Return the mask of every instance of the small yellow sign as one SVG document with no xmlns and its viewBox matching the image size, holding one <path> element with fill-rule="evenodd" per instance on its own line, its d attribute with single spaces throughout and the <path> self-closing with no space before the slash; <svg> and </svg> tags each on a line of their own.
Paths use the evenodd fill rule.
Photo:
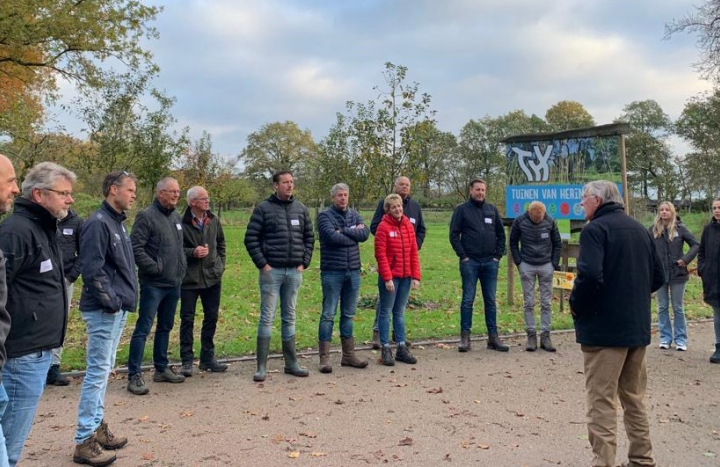
<svg viewBox="0 0 720 467">
<path fill-rule="evenodd" d="M 556 288 L 566 290 L 572 290 L 574 284 L 575 274 L 571 272 L 555 271 L 553 278 L 553 288 Z"/>
</svg>

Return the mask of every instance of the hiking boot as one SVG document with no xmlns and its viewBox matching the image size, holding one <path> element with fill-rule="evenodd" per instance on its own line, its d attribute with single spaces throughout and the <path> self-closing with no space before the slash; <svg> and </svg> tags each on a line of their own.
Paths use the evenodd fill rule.
<svg viewBox="0 0 720 467">
<path fill-rule="evenodd" d="M 387 345 L 382 347 L 382 364 L 386 366 L 394 366 L 395 362 L 395 360 L 393 356 L 391 348 Z"/>
<path fill-rule="evenodd" d="M 349 337 L 345 338 L 341 337 L 342 353 L 341 366 L 348 366 L 356 368 L 365 368 L 368 364 L 367 360 L 363 360 L 359 358 L 355 355 L 355 341 L 353 337 Z"/>
<path fill-rule="evenodd" d="M 122 448 L 127 444 L 128 440 L 126 437 L 117 437 L 110 431 L 107 423 L 103 420 L 100 425 L 96 430 L 94 434 L 99 445 L 106 450 L 116 450 Z"/>
<path fill-rule="evenodd" d="M 537 335 L 536 331 L 527 331 L 527 336 L 526 351 L 533 352 L 537 350 Z"/>
<path fill-rule="evenodd" d="M 379 350 L 381 349 L 381 345 L 379 337 L 379 332 L 378 328 L 373 330 L 372 345 L 372 349 L 375 350 Z"/>
<path fill-rule="evenodd" d="M 183 375 L 177 373 L 174 366 L 167 366 L 161 373 L 156 370 L 153 376 L 153 382 L 159 382 L 180 383 L 184 382 L 185 378 Z"/>
<path fill-rule="evenodd" d="M 183 376 L 188 377 L 192 377 L 194 374 L 193 365 L 192 361 L 187 363 L 182 363 L 181 371 L 180 372 Z"/>
<path fill-rule="evenodd" d="M 720 363 L 720 343 L 716 344 L 715 345 L 716 349 L 712 356 L 710 358 L 710 362 L 713 363 Z"/>
<path fill-rule="evenodd" d="M 149 393 L 149 388 L 145 384 L 144 380 L 141 373 L 137 373 L 129 376 L 128 381 L 127 390 L 132 393 L 136 395 L 145 395 Z"/>
<path fill-rule="evenodd" d="M 509 346 L 502 342 L 500 338 L 497 333 L 492 333 L 488 335 L 487 348 L 493 350 L 499 351 L 501 352 L 505 352 L 509 351 Z"/>
<path fill-rule="evenodd" d="M 86 439 L 83 443 L 76 445 L 73 455 L 73 462 L 80 464 L 86 464 L 95 467 L 100 467 L 109 465 L 116 460 L 116 455 L 113 453 L 107 452 L 102 449 L 96 438 L 94 433 L 90 438 Z"/>
<path fill-rule="evenodd" d="M 49 369 L 47 374 L 46 381 L 46 385 L 64 386 L 68 385 L 70 381 L 60 372 L 60 368 L 59 364 L 53 364 Z"/>
<path fill-rule="evenodd" d="M 471 350 L 471 344 L 470 337 L 471 333 L 469 329 L 465 331 L 461 331 L 460 340 L 458 347 L 458 352 L 467 352 Z"/>
<path fill-rule="evenodd" d="M 330 358 L 329 354 L 330 350 L 330 341 L 319 341 L 319 357 L 320 361 L 319 366 L 319 372 L 327 374 L 332 372 L 332 367 L 330 363 Z"/>
<path fill-rule="evenodd" d="M 545 350 L 549 352 L 556 352 L 556 348 L 553 345 L 551 339 L 549 330 L 541 333 L 540 347 Z"/>
<path fill-rule="evenodd" d="M 257 336 L 256 348 L 257 370 L 253 376 L 253 381 L 258 382 L 263 382 L 266 378 L 267 366 L 267 362 L 269 354 L 270 341 L 270 337 L 263 337 Z"/>
<path fill-rule="evenodd" d="M 285 361 L 284 370 L 285 373 L 300 377 L 306 377 L 309 375 L 309 371 L 301 367 L 300 366 L 297 361 L 295 335 L 290 339 L 282 342 L 283 357 Z"/>
<path fill-rule="evenodd" d="M 416 364 L 417 360 L 409 351 L 407 345 L 399 345 L 396 350 L 395 360 L 398 361 L 410 364 Z"/>
<path fill-rule="evenodd" d="M 228 364 L 219 363 L 215 358 L 209 362 L 205 363 L 200 361 L 199 367 L 200 371 L 207 371 L 220 373 L 221 372 L 225 372 L 228 368 Z"/>
</svg>

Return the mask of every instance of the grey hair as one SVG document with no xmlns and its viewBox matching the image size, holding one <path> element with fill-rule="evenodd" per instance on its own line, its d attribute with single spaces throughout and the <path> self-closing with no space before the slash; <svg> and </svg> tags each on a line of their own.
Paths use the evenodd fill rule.
<svg viewBox="0 0 720 467">
<path fill-rule="evenodd" d="M 187 190 L 187 202 L 189 203 L 194 200 L 199 196 L 201 190 L 204 190 L 204 187 L 200 186 L 194 186 Z"/>
<path fill-rule="evenodd" d="M 52 162 L 41 162 L 32 167 L 27 173 L 22 184 L 22 197 L 31 199 L 33 189 L 53 189 L 58 179 L 65 179 L 71 183 L 75 183 L 77 176 L 71 171 L 59 165 Z"/>
<path fill-rule="evenodd" d="M 596 196 L 602 199 L 604 203 L 613 202 L 624 206 L 624 201 L 621 196 L 616 184 L 615 182 L 604 180 L 595 180 L 587 183 L 583 188 L 583 196 Z"/>
<path fill-rule="evenodd" d="M 330 190 L 330 196 L 333 197 L 340 191 L 347 191 L 349 194 L 349 187 L 347 184 L 343 183 L 336 183 Z"/>
<path fill-rule="evenodd" d="M 163 178 L 159 181 L 158 182 L 156 186 L 156 192 L 158 192 L 166 188 L 169 183 L 169 182 L 173 181 L 177 183 L 177 181 L 175 178 L 171 177 L 168 176 Z"/>
</svg>

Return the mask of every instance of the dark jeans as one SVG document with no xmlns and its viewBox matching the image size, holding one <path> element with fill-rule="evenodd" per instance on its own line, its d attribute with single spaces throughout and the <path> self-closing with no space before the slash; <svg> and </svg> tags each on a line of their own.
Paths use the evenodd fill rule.
<svg viewBox="0 0 720 467">
<path fill-rule="evenodd" d="M 168 365 L 167 351 L 169 343 L 169 335 L 173 327 L 175 314 L 180 294 L 180 287 L 159 287 L 147 285 L 141 285 L 138 318 L 130 343 L 128 363 L 128 371 L 129 375 L 140 373 L 147 337 L 150 332 L 153 323 L 157 314 L 157 323 L 155 331 L 153 354 L 153 360 L 156 371 L 163 372 Z"/>
<path fill-rule="evenodd" d="M 218 317 L 221 292 L 221 282 L 211 287 L 199 289 L 182 289 L 180 313 L 181 318 L 180 333 L 180 355 L 183 363 L 191 363 L 194 357 L 193 350 L 193 332 L 197 301 L 200 297 L 204 314 L 201 331 L 200 363 L 211 363 L 214 359 L 214 338 Z"/>
<path fill-rule="evenodd" d="M 482 263 L 469 258 L 467 261 L 461 261 L 459 266 L 462 280 L 462 296 L 460 310 L 460 319 L 461 331 L 470 331 L 472 327 L 472 322 L 473 306 L 476 294 L 477 282 L 480 282 L 483 298 L 484 305 L 485 319 L 488 334 L 497 334 L 496 311 L 496 297 L 497 279 L 499 267 L 499 262 L 493 260 Z"/>
</svg>

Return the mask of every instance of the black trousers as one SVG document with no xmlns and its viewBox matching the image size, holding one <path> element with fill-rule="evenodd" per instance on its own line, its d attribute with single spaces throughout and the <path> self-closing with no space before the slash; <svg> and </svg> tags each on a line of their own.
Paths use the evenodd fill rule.
<svg viewBox="0 0 720 467">
<path fill-rule="evenodd" d="M 197 301 L 200 297 L 204 314 L 201 331 L 200 363 L 209 363 L 215 358 L 214 351 L 214 338 L 218 317 L 221 292 L 221 282 L 211 287 L 202 289 L 182 289 L 180 314 L 181 318 L 180 335 L 180 355 L 183 363 L 189 363 L 193 361 L 193 344 L 194 340 L 193 335 Z"/>
</svg>

